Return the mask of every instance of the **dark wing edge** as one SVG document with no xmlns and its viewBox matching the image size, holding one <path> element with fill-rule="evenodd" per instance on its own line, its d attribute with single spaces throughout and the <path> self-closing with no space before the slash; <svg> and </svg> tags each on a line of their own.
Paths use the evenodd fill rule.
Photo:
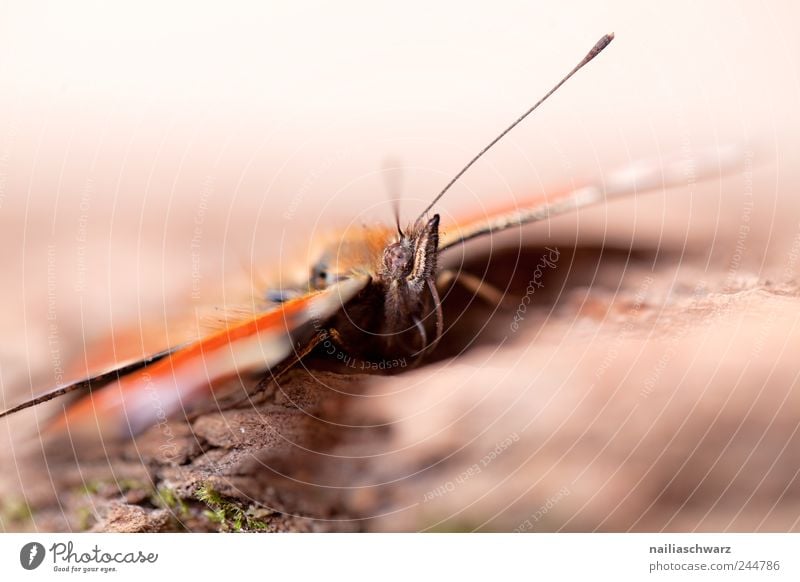
<svg viewBox="0 0 800 582">
<path fill-rule="evenodd" d="M 139 360 L 126 364 L 98 374 L 94 375 L 51 389 L 23 402 L 0 412 L 0 419 L 68 394 L 80 391 L 90 392 L 103 387 L 125 376 L 156 362 L 173 353 L 183 348 L 187 344 L 178 345 L 156 353 Z"/>
</svg>

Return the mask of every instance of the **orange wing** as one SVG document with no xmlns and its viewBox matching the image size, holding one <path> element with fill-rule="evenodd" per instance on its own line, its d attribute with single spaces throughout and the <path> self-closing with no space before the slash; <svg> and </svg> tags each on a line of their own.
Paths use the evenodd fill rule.
<svg viewBox="0 0 800 582">
<path fill-rule="evenodd" d="M 296 350 L 310 344 L 324 327 L 326 321 L 365 287 L 368 277 L 355 277 L 340 282 L 325 290 L 286 302 L 271 310 L 235 324 L 196 341 L 166 351 L 141 361 L 55 390 L 1 413 L 0 417 L 71 391 L 70 387 L 90 388 L 97 384 L 109 384 L 71 405 L 51 423 L 48 432 L 68 431 L 72 438 L 117 438 L 131 435 L 189 408 L 199 399 L 213 395 L 213 384 L 225 379 L 272 369 L 291 357 Z"/>
<path fill-rule="evenodd" d="M 443 251 L 471 239 L 487 234 L 499 232 L 509 228 L 543 220 L 578 209 L 625 196 L 645 193 L 688 184 L 699 180 L 719 177 L 742 165 L 743 153 L 739 148 L 725 147 L 688 159 L 639 161 L 609 173 L 602 181 L 551 195 L 540 196 L 509 206 L 499 208 L 485 214 L 468 217 L 458 224 L 450 226 L 440 237 L 439 250 Z"/>
</svg>

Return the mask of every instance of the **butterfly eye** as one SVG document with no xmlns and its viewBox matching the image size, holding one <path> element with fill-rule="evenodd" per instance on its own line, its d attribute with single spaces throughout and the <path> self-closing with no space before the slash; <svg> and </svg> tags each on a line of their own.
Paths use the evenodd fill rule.
<svg viewBox="0 0 800 582">
<path fill-rule="evenodd" d="M 400 242 L 391 244 L 385 249 L 383 257 L 384 269 L 387 275 L 392 278 L 404 277 L 411 273 L 413 266 L 413 249 L 406 243 Z"/>
<path fill-rule="evenodd" d="M 312 287 L 316 289 L 320 289 L 324 288 L 331 283 L 330 278 L 330 274 L 327 268 L 327 264 L 324 262 L 320 262 L 312 267 L 310 275 L 310 282 Z"/>
</svg>

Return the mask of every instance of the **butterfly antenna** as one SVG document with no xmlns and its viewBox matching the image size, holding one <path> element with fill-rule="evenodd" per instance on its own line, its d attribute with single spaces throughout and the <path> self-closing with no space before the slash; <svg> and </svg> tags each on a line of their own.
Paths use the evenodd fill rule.
<svg viewBox="0 0 800 582">
<path fill-rule="evenodd" d="M 400 223 L 399 199 L 396 198 L 392 200 L 392 208 L 393 214 L 395 219 L 396 227 L 398 234 L 401 238 L 404 236 Z"/>
<path fill-rule="evenodd" d="M 402 192 L 403 173 L 403 169 L 399 161 L 392 159 L 386 159 L 383 164 L 383 172 L 385 188 L 390 200 L 398 234 L 402 238 L 404 235 L 400 223 L 400 200 Z"/>
<path fill-rule="evenodd" d="M 420 215 L 416 222 L 421 220 L 465 172 L 490 149 L 515 127 L 533 112 L 579 70 L 597 56 L 601 51 L 607 47 L 614 38 L 614 33 L 609 33 L 601 38 L 581 61 L 559 82 L 543 97 L 517 119 L 494 139 L 475 156 L 458 172 Z"/>
</svg>

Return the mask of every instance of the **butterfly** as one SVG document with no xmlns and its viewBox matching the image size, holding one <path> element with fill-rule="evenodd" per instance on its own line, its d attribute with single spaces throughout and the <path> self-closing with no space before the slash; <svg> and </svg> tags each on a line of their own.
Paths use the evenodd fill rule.
<svg viewBox="0 0 800 582">
<path fill-rule="evenodd" d="M 326 249 L 310 270 L 309 279 L 296 287 L 268 291 L 266 309 L 226 324 L 222 329 L 193 341 L 170 348 L 53 389 L 0 413 L 0 418 L 68 393 L 82 391 L 88 393 L 53 418 L 46 431 L 50 433 L 113 438 L 130 437 L 165 419 L 191 408 L 191 404 L 216 395 L 214 386 L 249 374 L 276 379 L 316 350 L 334 359 L 357 358 L 377 369 L 418 362 L 435 349 L 445 334 L 441 297 L 443 289 L 458 284 L 492 302 L 502 294 L 472 275 L 441 267 L 441 259 L 467 241 L 620 197 L 686 182 L 688 161 L 665 166 L 651 163 L 634 164 L 596 183 L 529 200 L 442 228 L 439 215 L 430 212 L 452 185 L 487 151 L 544 102 L 575 73 L 594 58 L 613 40 L 613 34 L 603 36 L 583 59 L 561 81 L 466 164 L 409 227 L 402 228 L 396 211 L 394 226 L 376 226 L 345 236 Z M 692 162 L 694 175 L 719 169 L 719 162 Z"/>
</svg>

